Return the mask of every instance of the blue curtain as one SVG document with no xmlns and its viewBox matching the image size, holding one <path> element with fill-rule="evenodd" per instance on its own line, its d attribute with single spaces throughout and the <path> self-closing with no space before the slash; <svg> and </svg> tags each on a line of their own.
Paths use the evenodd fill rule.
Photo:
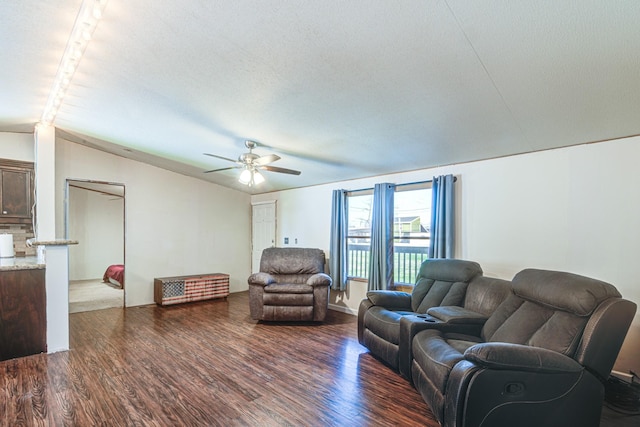
<svg viewBox="0 0 640 427">
<path fill-rule="evenodd" d="M 370 256 L 370 264 L 368 290 L 378 290 L 391 289 L 393 286 L 393 256 L 393 241 L 394 197 L 395 185 L 390 183 L 375 184 L 374 190 L 372 212 L 372 222 Z"/>
<path fill-rule="evenodd" d="M 432 207 L 431 230 L 431 241 L 429 249 L 429 258 L 454 258 L 454 226 L 455 222 L 454 213 L 454 179 L 453 175 L 444 175 L 433 178 L 432 189 Z"/>
<path fill-rule="evenodd" d="M 347 283 L 347 231 L 348 227 L 347 220 L 347 215 L 346 190 L 338 189 L 333 191 L 332 196 L 332 212 L 331 223 L 330 250 L 329 269 L 332 280 L 332 290 L 345 291 Z"/>
</svg>

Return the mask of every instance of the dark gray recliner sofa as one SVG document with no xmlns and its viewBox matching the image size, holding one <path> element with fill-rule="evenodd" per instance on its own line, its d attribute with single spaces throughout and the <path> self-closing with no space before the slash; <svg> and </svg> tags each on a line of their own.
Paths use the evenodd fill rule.
<svg viewBox="0 0 640 427">
<path fill-rule="evenodd" d="M 512 292 L 511 281 L 479 275 L 469 281 L 462 306 L 438 306 L 428 309 L 426 317 L 405 316 L 400 321 L 399 356 L 399 373 L 412 382 L 411 366 L 412 358 L 412 346 L 413 338 L 419 331 L 427 329 L 436 329 L 445 332 L 454 332 L 475 335 L 479 335 L 485 323 L 497 308 Z"/>
<path fill-rule="evenodd" d="M 327 315 L 329 290 L 332 280 L 324 271 L 325 263 L 325 254 L 321 249 L 309 248 L 267 248 L 262 252 L 260 264 L 260 272 L 252 274 L 248 279 L 251 317 L 256 320 L 277 321 L 323 321 Z"/>
<path fill-rule="evenodd" d="M 376 356 L 397 371 L 399 367 L 400 331 L 400 323 L 402 318 L 411 316 L 415 323 L 427 324 L 423 319 L 416 316 L 425 315 L 430 308 L 443 305 L 452 306 L 462 306 L 469 282 L 475 277 L 482 274 L 482 269 L 476 262 L 454 259 L 430 259 L 423 262 L 417 276 L 415 286 L 411 294 L 405 292 L 385 290 L 377 291 L 369 291 L 366 298 L 360 303 L 358 314 L 358 338 L 360 343 L 366 347 Z"/>
<path fill-rule="evenodd" d="M 445 427 L 534 426 L 568 426 L 595 427 L 599 425 L 604 389 L 603 382 L 609 375 L 636 310 L 635 303 L 623 299 L 613 285 L 604 282 L 568 273 L 528 269 L 517 274 L 512 281 L 513 292 L 488 319 L 479 335 L 475 336 L 429 330 L 418 332 L 413 339 L 412 375 L 414 384 L 440 423 Z"/>
</svg>

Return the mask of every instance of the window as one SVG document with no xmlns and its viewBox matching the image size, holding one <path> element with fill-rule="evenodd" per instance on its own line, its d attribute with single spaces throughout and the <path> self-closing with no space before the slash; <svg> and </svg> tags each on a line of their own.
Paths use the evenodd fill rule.
<svg viewBox="0 0 640 427">
<path fill-rule="evenodd" d="M 347 277 L 352 278 L 368 279 L 369 271 L 369 254 L 370 246 L 373 193 L 373 190 L 366 190 L 347 194 L 347 217 L 348 223 L 347 240 Z"/>
<path fill-rule="evenodd" d="M 394 195 L 394 283 L 399 284 L 413 284 L 421 264 L 427 257 L 429 247 L 431 212 L 431 182 L 424 182 L 415 184 L 397 185 Z M 347 198 L 348 219 L 347 246 L 347 269 L 349 278 L 367 280 L 369 272 L 369 256 L 371 232 L 371 221 L 373 197 L 373 189 L 368 189 L 348 193 Z"/>
</svg>

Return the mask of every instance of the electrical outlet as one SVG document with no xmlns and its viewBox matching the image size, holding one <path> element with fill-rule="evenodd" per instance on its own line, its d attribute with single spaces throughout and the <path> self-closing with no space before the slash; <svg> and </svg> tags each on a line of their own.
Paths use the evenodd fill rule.
<svg viewBox="0 0 640 427">
<path fill-rule="evenodd" d="M 297 246 L 298 242 L 298 240 L 299 239 L 295 238 L 294 242 Z"/>
<path fill-rule="evenodd" d="M 286 237 L 284 239 L 284 244 L 287 245 L 289 244 L 289 239 L 290 238 Z"/>
</svg>

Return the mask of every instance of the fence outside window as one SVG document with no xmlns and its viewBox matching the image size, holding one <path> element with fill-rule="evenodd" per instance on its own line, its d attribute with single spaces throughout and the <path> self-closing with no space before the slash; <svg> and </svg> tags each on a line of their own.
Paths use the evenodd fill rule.
<svg viewBox="0 0 640 427">
<path fill-rule="evenodd" d="M 416 276 L 423 261 L 428 258 L 428 246 L 410 246 L 394 245 L 394 283 L 399 284 L 414 284 Z M 348 258 L 347 262 L 348 272 L 348 277 L 368 279 L 369 271 L 370 248 L 369 244 L 358 244 L 348 243 Z"/>
</svg>

